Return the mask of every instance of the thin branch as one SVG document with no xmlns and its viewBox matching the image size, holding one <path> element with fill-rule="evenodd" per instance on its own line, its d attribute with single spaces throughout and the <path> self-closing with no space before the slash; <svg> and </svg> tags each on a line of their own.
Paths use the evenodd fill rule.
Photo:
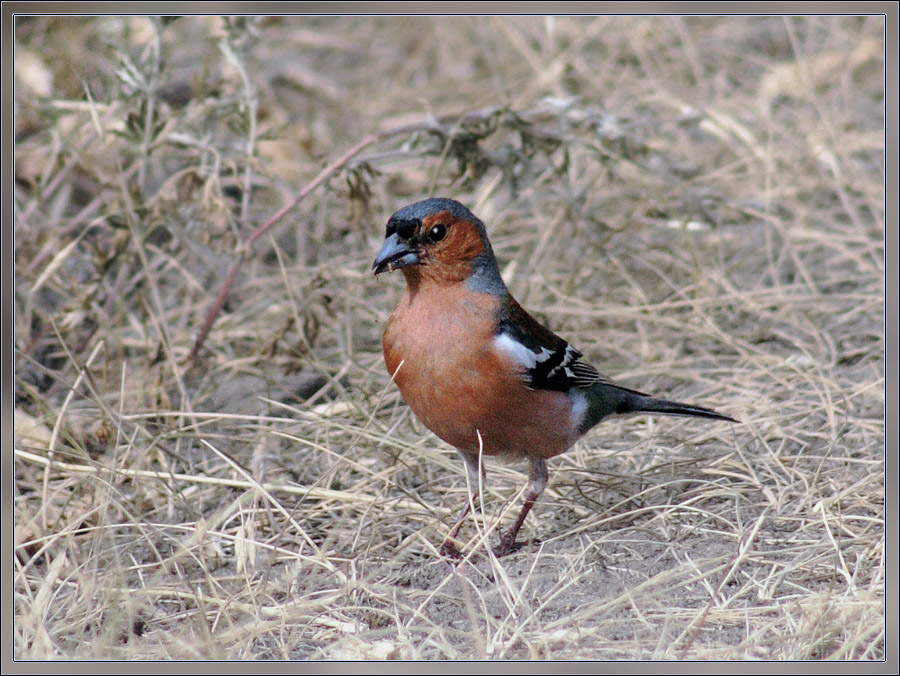
<svg viewBox="0 0 900 676">
<path fill-rule="evenodd" d="M 294 198 L 254 231 L 239 249 L 238 256 L 232 265 L 210 310 L 188 357 L 188 364 L 192 366 L 218 314 L 223 306 L 236 276 L 250 248 L 257 240 L 279 221 L 300 202 L 328 178 L 338 171 L 357 154 L 380 138 L 380 134 L 369 134 L 333 163 L 327 167 Z"/>
</svg>

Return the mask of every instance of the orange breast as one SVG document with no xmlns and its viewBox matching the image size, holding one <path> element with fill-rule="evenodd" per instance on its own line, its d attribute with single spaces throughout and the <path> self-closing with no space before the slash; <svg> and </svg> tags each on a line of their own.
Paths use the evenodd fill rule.
<svg viewBox="0 0 900 676">
<path fill-rule="evenodd" d="M 430 286 L 410 295 L 408 290 L 388 320 L 383 339 L 386 365 L 407 403 L 424 424 L 446 442 L 464 451 L 478 452 L 480 435 L 484 454 L 491 455 L 534 456 L 551 457 L 568 449 L 578 436 L 569 395 L 561 392 L 528 389 L 522 376 L 523 368 L 506 355 L 496 350 L 493 344 L 497 298 L 488 294 L 474 294 L 459 284 L 446 287 Z"/>
</svg>

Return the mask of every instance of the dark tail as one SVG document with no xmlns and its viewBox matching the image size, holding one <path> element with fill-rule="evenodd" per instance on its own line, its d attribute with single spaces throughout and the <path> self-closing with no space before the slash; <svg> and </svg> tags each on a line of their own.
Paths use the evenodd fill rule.
<svg viewBox="0 0 900 676">
<path fill-rule="evenodd" d="M 585 420 L 585 430 L 595 425 L 607 416 L 617 414 L 642 413 L 689 416 L 734 422 L 740 422 L 732 418 L 708 408 L 657 398 L 607 382 L 597 382 L 590 389 L 588 415 Z"/>
</svg>

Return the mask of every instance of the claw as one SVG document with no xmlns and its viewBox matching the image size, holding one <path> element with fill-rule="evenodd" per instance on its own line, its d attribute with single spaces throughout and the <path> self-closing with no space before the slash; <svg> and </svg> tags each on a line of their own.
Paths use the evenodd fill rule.
<svg viewBox="0 0 900 676">
<path fill-rule="evenodd" d="M 515 534 L 510 532 L 502 537 L 500 544 L 492 549 L 493 555 L 499 558 L 515 552 L 529 545 L 538 542 L 537 540 L 530 542 L 516 541 Z"/>
<path fill-rule="evenodd" d="M 446 539 L 442 544 L 439 550 L 439 553 L 441 557 L 457 563 L 463 559 L 464 555 L 456 546 L 452 540 Z"/>
</svg>

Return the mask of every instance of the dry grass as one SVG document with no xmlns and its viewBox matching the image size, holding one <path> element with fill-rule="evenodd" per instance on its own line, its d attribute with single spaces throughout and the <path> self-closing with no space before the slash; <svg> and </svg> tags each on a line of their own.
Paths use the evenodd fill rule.
<svg viewBox="0 0 900 676">
<path fill-rule="evenodd" d="M 24 18 L 17 26 L 15 653 L 17 658 L 428 659 L 882 659 L 884 652 L 884 181 L 882 22 L 875 18 L 278 18 L 233 22 L 195 16 L 163 24 L 140 18 Z M 538 542 L 498 562 L 485 557 L 454 572 L 434 552 L 466 494 L 462 463 L 411 416 L 383 369 L 379 334 L 402 280 L 373 280 L 368 270 L 390 212 L 430 193 L 457 197 L 485 219 L 513 292 L 612 377 L 637 388 L 720 408 L 743 424 L 636 418 L 605 423 L 551 465 L 551 484 L 522 531 Z M 407 124 L 418 130 L 382 139 L 312 194 L 253 247 L 192 368 L 185 362 L 212 300 L 248 234 L 367 132 Z M 525 467 L 490 463 L 483 517 L 462 531 L 476 550 L 518 508 Z M 429 119 L 498 110 L 428 132 Z"/>
</svg>

